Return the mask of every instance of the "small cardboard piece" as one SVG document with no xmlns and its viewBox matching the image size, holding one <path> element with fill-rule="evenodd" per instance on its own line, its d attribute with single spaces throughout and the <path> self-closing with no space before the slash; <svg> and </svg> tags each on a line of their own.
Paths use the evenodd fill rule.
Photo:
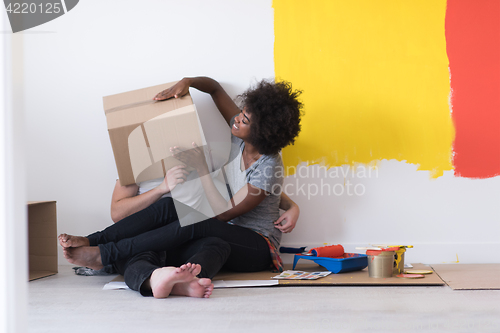
<svg viewBox="0 0 500 333">
<path fill-rule="evenodd" d="M 435 271 L 448 286 L 454 290 L 496 290 L 500 289 L 500 264 L 435 264 L 431 266 Z"/>
<path fill-rule="evenodd" d="M 56 201 L 39 201 L 35 202 L 28 202 L 28 225 L 29 281 L 52 275 L 58 273 L 57 244 L 57 226 L 56 205 Z"/>
<path fill-rule="evenodd" d="M 172 86 L 177 82 L 169 83 L 113 95 L 103 97 L 103 104 L 106 116 L 108 130 L 121 185 L 128 185 L 165 176 L 167 170 L 182 163 L 171 156 L 170 147 L 177 146 L 187 148 L 192 148 L 192 142 L 196 143 L 199 147 L 203 146 L 202 132 L 196 109 L 189 94 L 179 98 L 173 98 L 163 101 L 156 101 L 152 98 L 158 93 Z"/>
</svg>

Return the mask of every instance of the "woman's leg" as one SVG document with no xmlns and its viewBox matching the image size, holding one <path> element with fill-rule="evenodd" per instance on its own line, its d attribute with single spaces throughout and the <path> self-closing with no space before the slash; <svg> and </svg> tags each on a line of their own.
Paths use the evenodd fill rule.
<svg viewBox="0 0 500 333">
<path fill-rule="evenodd" d="M 151 289 L 141 289 L 145 281 L 149 279 L 154 270 L 164 266 L 159 254 L 152 251 L 144 252 L 127 259 L 116 262 L 113 266 L 115 267 L 119 274 L 124 276 L 127 286 L 133 290 L 138 291 L 144 296 L 152 296 Z"/>
<path fill-rule="evenodd" d="M 91 246 L 95 246 L 99 244 L 104 244 L 110 242 L 116 242 L 122 239 L 133 237 L 147 231 L 153 230 L 167 224 L 178 220 L 173 199 L 169 197 L 166 197 L 159 200 L 148 207 L 123 219 L 101 231 L 88 235 L 87 237 Z"/>
<path fill-rule="evenodd" d="M 202 268 L 201 272 L 198 275 L 199 278 L 208 278 L 212 279 L 224 265 L 229 257 L 232 249 L 228 243 L 217 237 L 207 237 L 191 241 L 188 242 L 178 248 L 166 253 L 166 258 L 165 265 L 177 267 L 187 263 L 199 264 Z"/>
<path fill-rule="evenodd" d="M 214 219 L 209 219 L 195 224 L 183 227 L 177 222 L 171 223 L 151 231 L 146 232 L 134 237 L 99 245 L 100 257 L 100 261 L 105 265 L 127 258 L 131 257 L 139 253 L 147 251 L 171 251 L 190 241 L 206 237 L 217 237 L 228 243 L 231 249 L 231 254 L 227 262 L 229 268 L 240 271 L 256 271 L 265 269 L 270 266 L 271 260 L 269 250 L 266 240 L 261 236 L 255 232 L 249 229 L 224 222 Z M 81 251 L 94 250 L 91 249 L 76 248 L 75 250 Z"/>
<path fill-rule="evenodd" d="M 157 298 L 164 298 L 170 295 L 176 295 L 207 298 L 211 295 L 213 288 L 211 280 L 206 278 L 200 279 L 196 277 L 201 269 L 200 265 L 188 263 L 177 267 L 164 267 L 157 252 L 145 252 L 118 263 L 115 266 L 120 273 L 124 275 L 126 284 L 133 290 L 139 291 L 144 296 L 153 296 Z"/>
</svg>

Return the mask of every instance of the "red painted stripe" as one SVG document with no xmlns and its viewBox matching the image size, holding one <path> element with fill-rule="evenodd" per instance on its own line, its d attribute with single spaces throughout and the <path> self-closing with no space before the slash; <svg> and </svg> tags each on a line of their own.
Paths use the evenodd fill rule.
<svg viewBox="0 0 500 333">
<path fill-rule="evenodd" d="M 446 31 L 447 51 L 450 64 L 453 114 L 456 131 L 453 162 L 456 176 L 472 178 L 487 178 L 500 175 L 500 0 L 449 0 L 447 4 L 446 23 Z"/>
</svg>

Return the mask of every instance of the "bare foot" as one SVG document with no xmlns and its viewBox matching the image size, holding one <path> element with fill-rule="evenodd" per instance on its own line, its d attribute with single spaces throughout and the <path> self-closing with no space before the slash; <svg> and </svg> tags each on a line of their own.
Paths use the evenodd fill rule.
<svg viewBox="0 0 500 333">
<path fill-rule="evenodd" d="M 64 256 L 70 263 L 94 269 L 95 270 L 99 270 L 103 268 L 99 247 L 82 246 L 74 248 L 75 247 L 64 248 Z"/>
<path fill-rule="evenodd" d="M 201 266 L 189 263 L 178 267 L 164 267 L 156 269 L 152 274 L 149 281 L 154 298 L 165 298 L 169 296 L 175 284 L 180 283 L 187 283 L 195 279 L 194 271 L 201 271 Z"/>
<path fill-rule="evenodd" d="M 196 278 L 189 282 L 178 283 L 173 286 L 171 293 L 172 295 L 176 295 L 193 297 L 204 298 L 209 298 L 212 293 L 214 286 L 211 282 L 211 280 L 207 278 Z"/>
<path fill-rule="evenodd" d="M 67 248 L 71 247 L 76 248 L 74 247 L 90 246 L 89 241 L 87 237 L 69 235 L 64 233 L 64 234 L 59 235 L 58 238 L 60 244 L 63 248 Z"/>
<path fill-rule="evenodd" d="M 198 264 L 192 264 L 190 268 L 188 266 L 188 269 L 194 277 L 189 281 L 184 281 L 177 283 L 172 287 L 171 294 L 185 296 L 203 298 L 208 298 L 212 293 L 214 286 L 209 278 L 204 278 L 200 279 L 195 277 L 201 272 L 201 266 Z M 181 268 L 190 264 L 182 265 Z"/>
</svg>

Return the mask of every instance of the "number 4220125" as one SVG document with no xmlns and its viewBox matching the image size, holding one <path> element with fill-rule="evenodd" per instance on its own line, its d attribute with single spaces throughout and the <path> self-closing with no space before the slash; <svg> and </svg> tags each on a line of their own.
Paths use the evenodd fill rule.
<svg viewBox="0 0 500 333">
<path fill-rule="evenodd" d="M 61 7 L 61 3 L 42 3 L 38 4 L 34 3 L 9 3 L 5 10 L 9 13 L 41 13 L 52 14 L 52 13 L 56 14 L 60 13 L 62 9 Z"/>
</svg>

